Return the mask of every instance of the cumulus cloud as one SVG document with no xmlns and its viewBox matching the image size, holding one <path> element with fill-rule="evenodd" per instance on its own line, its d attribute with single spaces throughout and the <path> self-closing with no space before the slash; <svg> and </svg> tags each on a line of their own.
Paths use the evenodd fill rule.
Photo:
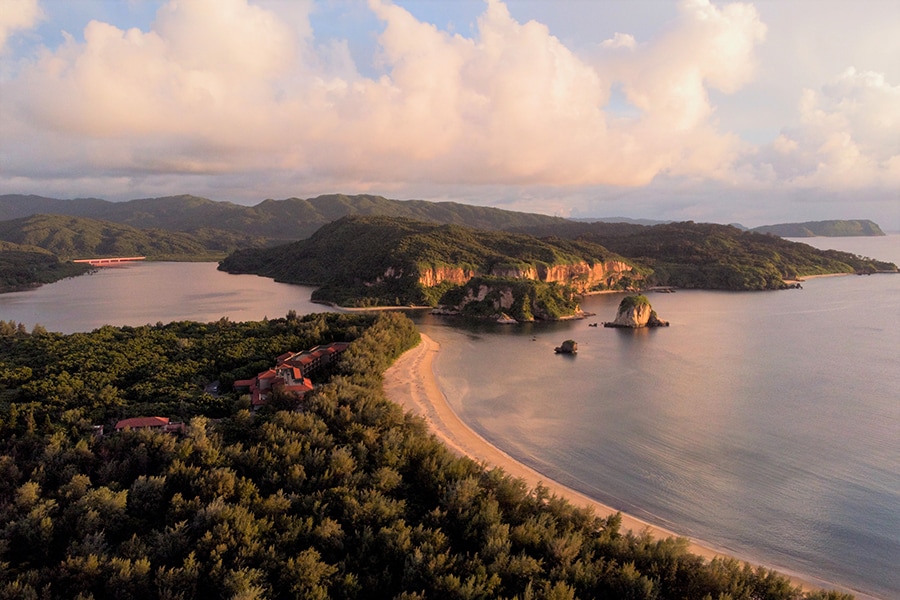
<svg viewBox="0 0 900 600">
<path fill-rule="evenodd" d="M 766 32 L 754 7 L 739 3 L 716 6 L 705 0 L 683 0 L 678 18 L 659 39 L 642 41 L 623 33 L 597 45 L 607 53 L 599 63 L 577 56 L 539 22 L 517 23 L 501 0 L 488 0 L 473 37 L 452 34 L 416 19 L 405 9 L 382 0 L 369 0 L 369 8 L 385 26 L 378 40 L 377 77 L 361 76 L 344 42 L 316 43 L 309 19 L 310 3 L 293 4 L 290 19 L 278 13 L 280 3 L 254 4 L 244 0 L 181 0 L 162 6 L 150 31 L 124 30 L 97 20 L 86 25 L 83 42 L 70 37 L 60 48 L 45 51 L 0 88 L 0 109 L 5 139 L 0 155 L 5 181 L 64 177 L 67 172 L 86 177 L 168 176 L 174 173 L 205 175 L 243 173 L 262 179 L 272 173 L 289 173 L 292 180 L 346 182 L 343 189 L 397 182 L 450 184 L 643 185 L 661 174 L 724 178 L 741 145 L 735 136 L 718 130 L 708 88 L 732 94 L 754 75 L 754 49 Z M 613 86 L 619 86 L 639 116 L 617 118 L 606 109 Z"/>
<path fill-rule="evenodd" d="M 8 38 L 13 31 L 25 29 L 29 29 L 36 25 L 42 14 L 38 4 L 37 0 L 5 0 L 3 4 L 3 9 L 0 13 L 0 52 L 5 46 Z"/>
<path fill-rule="evenodd" d="M 755 174 L 762 179 L 778 180 L 797 187 L 826 187 L 834 189 L 847 189 L 876 186 L 897 188 L 900 184 L 900 85 L 893 85 L 880 73 L 849 68 L 819 90 L 805 89 L 798 104 L 798 124 L 785 128 L 777 138 L 754 158 Z"/>
<path fill-rule="evenodd" d="M 634 37 L 630 34 L 624 34 L 620 32 L 616 32 L 613 37 L 613 38 L 605 40 L 601 43 L 601 47 L 606 48 L 625 48 L 632 49 L 636 47 L 637 43 Z"/>
</svg>

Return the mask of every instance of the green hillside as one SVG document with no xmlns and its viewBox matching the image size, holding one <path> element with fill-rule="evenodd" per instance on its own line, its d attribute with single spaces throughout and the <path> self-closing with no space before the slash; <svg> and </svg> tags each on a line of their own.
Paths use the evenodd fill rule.
<svg viewBox="0 0 900 600">
<path fill-rule="evenodd" d="M 37 196 L 15 195 L 0 195 L 0 220 L 20 218 L 42 213 L 84 217 L 128 225 L 138 228 L 185 232 L 206 228 L 263 238 L 269 243 L 280 243 L 306 238 L 324 225 L 347 215 L 379 215 L 462 225 L 486 229 L 504 229 L 566 222 L 560 218 L 450 202 L 432 202 L 420 200 L 392 200 L 380 196 L 331 194 L 308 199 L 265 200 L 254 206 L 244 206 L 187 195 L 116 202 L 93 199 L 62 200 Z"/>
<path fill-rule="evenodd" d="M 146 256 L 151 259 L 212 260 L 219 258 L 241 247 L 260 245 L 262 241 L 251 237 L 212 229 L 199 229 L 188 232 L 173 232 L 156 229 L 138 229 L 131 226 L 85 218 L 56 215 L 35 215 L 27 217 L 0 222 L 0 240 L 42 248 L 65 260 L 103 256 Z"/>
<path fill-rule="evenodd" d="M 66 278 L 83 274 L 89 271 L 91 267 L 58 260 L 57 256 L 50 252 L 41 248 L 0 241 L 0 293 L 26 289 Z"/>
<path fill-rule="evenodd" d="M 237 251 L 221 262 L 220 269 L 234 273 L 256 273 L 285 282 L 319 285 L 313 299 L 347 305 L 437 304 L 443 293 L 476 275 L 509 274 L 558 266 L 595 265 L 611 261 L 628 262 L 601 246 L 588 242 L 565 240 L 540 240 L 528 235 L 482 230 L 454 225 L 441 225 L 402 218 L 374 217 L 345 217 L 322 228 L 309 239 L 278 247 Z M 447 279 L 450 271 L 469 274 L 454 283 L 437 281 L 434 285 L 422 285 L 421 280 L 426 273 L 438 273 L 438 278 Z M 616 283 L 628 285 L 632 279 L 620 279 Z M 636 270 L 629 276 L 640 277 Z"/>
<path fill-rule="evenodd" d="M 884 236 L 885 234 L 877 224 L 870 220 L 827 220 L 798 223 L 786 223 L 770 225 L 753 228 L 751 231 L 759 233 L 776 235 L 782 237 L 813 237 L 820 236 L 824 237 L 867 236 Z"/>
</svg>

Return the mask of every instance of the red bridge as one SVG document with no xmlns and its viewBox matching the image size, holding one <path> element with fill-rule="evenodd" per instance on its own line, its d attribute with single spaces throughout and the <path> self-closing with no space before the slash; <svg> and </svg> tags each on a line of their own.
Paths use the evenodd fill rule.
<svg viewBox="0 0 900 600">
<path fill-rule="evenodd" d="M 144 259 L 147 257 L 142 256 L 138 257 L 126 257 L 104 258 L 78 259 L 72 261 L 76 263 L 87 263 L 93 266 L 101 267 L 104 266 L 115 266 L 123 263 L 146 260 Z"/>
</svg>

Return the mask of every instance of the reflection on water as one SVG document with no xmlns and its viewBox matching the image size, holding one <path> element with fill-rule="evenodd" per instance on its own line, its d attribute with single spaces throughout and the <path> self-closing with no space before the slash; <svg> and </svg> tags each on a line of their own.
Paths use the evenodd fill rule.
<svg viewBox="0 0 900 600">
<path fill-rule="evenodd" d="M 477 338 L 437 317 L 421 317 L 421 328 L 443 345 L 435 366 L 443 389 L 457 413 L 483 436 L 541 472 L 623 510 L 761 562 L 814 575 L 887 597 L 900 597 L 895 558 L 900 555 L 900 409 L 895 397 L 900 384 L 900 275 L 809 279 L 803 289 L 769 293 L 680 292 L 649 297 L 662 318 L 672 322 L 669 328 L 640 331 L 588 327 L 590 320 L 521 328 L 481 324 Z M 583 305 L 601 320 L 613 319 L 621 295 L 589 297 Z M 571 361 L 553 353 L 553 348 L 568 337 L 578 342 L 579 354 Z"/>
<path fill-rule="evenodd" d="M 67 333 L 93 330 L 105 324 L 138 326 L 150 323 L 189 320 L 207 322 L 226 317 L 234 321 L 259 320 L 265 317 L 281 317 L 293 309 L 299 314 L 324 311 L 325 307 L 310 302 L 311 287 L 275 283 L 271 280 L 251 275 L 232 275 L 216 270 L 215 263 L 165 263 L 150 262 L 119 267 L 98 269 L 94 274 L 68 279 L 32 290 L 0 295 L 0 319 L 24 323 L 30 328 L 39 323 L 48 330 Z"/>
</svg>

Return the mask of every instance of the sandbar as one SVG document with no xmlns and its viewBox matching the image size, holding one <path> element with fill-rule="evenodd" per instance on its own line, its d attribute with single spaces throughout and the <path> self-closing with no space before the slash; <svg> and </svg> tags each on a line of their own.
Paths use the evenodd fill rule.
<svg viewBox="0 0 900 600">
<path fill-rule="evenodd" d="M 724 550 L 720 550 L 707 543 L 689 538 L 622 512 L 548 478 L 494 446 L 463 422 L 451 408 L 440 388 L 433 370 L 433 362 L 441 347 L 437 342 L 423 333 L 419 344 L 402 355 L 384 374 L 384 390 L 388 398 L 413 414 L 424 418 L 431 432 L 457 455 L 467 457 L 490 468 L 499 466 L 507 475 L 524 480 L 530 490 L 541 484 L 550 492 L 578 506 L 591 507 L 596 515 L 604 517 L 620 512 L 622 516 L 622 527 L 636 533 L 647 532 L 657 539 L 675 536 L 689 539 L 689 551 L 708 560 L 717 557 L 730 557 L 753 562 Z M 808 576 L 779 569 L 781 573 L 789 577 L 794 585 L 801 586 L 804 590 L 831 589 L 840 586 Z"/>
</svg>

